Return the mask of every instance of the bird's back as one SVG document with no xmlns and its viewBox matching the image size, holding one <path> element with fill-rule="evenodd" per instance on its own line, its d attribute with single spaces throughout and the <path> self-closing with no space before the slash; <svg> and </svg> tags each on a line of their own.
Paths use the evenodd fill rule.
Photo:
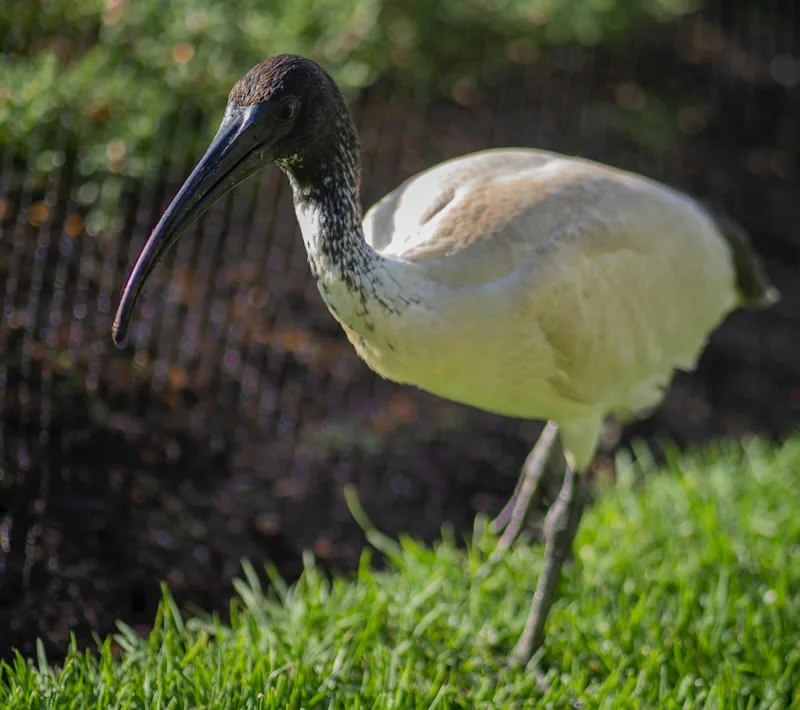
<svg viewBox="0 0 800 710">
<path fill-rule="evenodd" d="M 656 248 L 655 239 L 665 240 L 682 226 L 692 234 L 691 249 L 702 237 L 726 241 L 736 268 L 738 297 L 742 304 L 756 305 L 773 301 L 777 294 L 768 282 L 743 230 L 723 215 L 714 215 L 687 196 L 646 177 L 581 158 L 535 149 L 506 148 L 486 150 L 452 159 L 411 177 L 370 208 L 364 218 L 365 239 L 379 254 L 415 263 L 436 262 L 446 257 L 449 266 L 465 280 L 483 281 L 494 272 L 502 274 L 504 268 L 564 232 L 575 231 L 591 221 L 602 228 L 583 230 L 586 240 L 605 245 L 616 239 L 638 238 L 649 252 Z M 652 223 L 649 231 L 623 229 L 621 234 L 610 228 L 611 223 L 665 218 L 669 224 Z M 480 271 L 469 268 L 470 264 L 480 264 Z M 495 262 L 494 269 L 487 267 L 487 260 Z M 679 212 L 681 219 L 670 227 Z"/>
</svg>

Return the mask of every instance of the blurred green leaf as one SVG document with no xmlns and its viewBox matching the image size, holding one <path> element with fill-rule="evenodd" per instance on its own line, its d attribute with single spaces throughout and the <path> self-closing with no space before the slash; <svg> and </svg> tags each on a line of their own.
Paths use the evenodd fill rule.
<svg viewBox="0 0 800 710">
<path fill-rule="evenodd" d="M 50 0 L 46 2 L 2 3 L 0 12 L 0 145 L 9 145 L 21 158 L 33 158 L 34 167 L 43 174 L 57 168 L 75 152 L 79 178 L 86 181 L 108 174 L 142 177 L 155 173 L 164 158 L 151 150 L 154 139 L 180 127 L 182 140 L 169 142 L 172 160 L 185 161 L 200 152 L 219 119 L 230 87 L 246 70 L 266 57 L 283 51 L 309 55 L 327 67 L 346 91 L 365 87 L 384 74 L 399 76 L 422 91 L 446 90 L 460 80 L 485 76 L 507 63 L 509 54 L 519 43 L 542 48 L 565 43 L 590 45 L 624 43 L 642 23 L 667 20 L 694 10 L 700 0 L 378 0 L 295 0 L 285 3 L 245 0 L 222 3 L 208 0 Z M 30 157 L 32 145 L 50 148 L 58 135 L 58 151 Z"/>
</svg>

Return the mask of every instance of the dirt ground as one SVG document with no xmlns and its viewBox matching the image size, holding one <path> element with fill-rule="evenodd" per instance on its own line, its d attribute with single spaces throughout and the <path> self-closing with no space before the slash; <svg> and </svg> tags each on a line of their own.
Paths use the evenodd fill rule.
<svg viewBox="0 0 800 710">
<path fill-rule="evenodd" d="M 499 510 L 541 425 L 495 417 L 380 380 L 359 361 L 315 292 L 295 224 L 287 187 L 274 171 L 208 215 L 198 237 L 187 236 L 147 293 L 129 348 L 117 352 L 110 343 L 110 319 L 129 261 L 187 170 L 178 165 L 156 186 L 132 187 L 125 197 L 124 223 L 116 242 L 69 233 L 74 194 L 67 179 L 52 188 L 55 207 L 46 218 L 37 217 L 36 197 L 8 192 L 3 198 L 0 274 L 5 285 L 0 372 L 0 656 L 8 657 L 13 646 L 30 655 L 39 636 L 54 660 L 62 655 L 71 631 L 81 644 L 92 644 L 91 632 L 111 633 L 118 618 L 144 631 L 152 619 L 165 579 L 183 608 L 225 611 L 241 558 L 274 563 L 289 580 L 300 572 L 302 550 L 311 548 L 328 570 L 353 570 L 365 540 L 343 503 L 342 485 L 355 482 L 367 513 L 382 530 L 435 541 L 445 523 L 468 535 L 476 513 Z M 716 332 L 695 373 L 678 375 L 664 404 L 652 417 L 628 427 L 622 442 L 643 436 L 656 451 L 665 439 L 686 447 L 710 440 L 756 433 L 779 439 L 797 427 L 800 413 L 800 48 L 791 35 L 769 42 L 755 32 L 731 32 L 720 15 L 717 24 L 684 23 L 632 50 L 613 54 L 566 52 L 546 64 L 535 59 L 488 86 L 460 86 L 453 99 L 427 104 L 379 85 L 353 106 L 364 144 L 363 199 L 367 206 L 406 177 L 448 157 L 491 146 L 528 145 L 581 154 L 656 177 L 721 206 L 748 230 L 783 298 L 770 312 L 736 313 Z"/>
</svg>

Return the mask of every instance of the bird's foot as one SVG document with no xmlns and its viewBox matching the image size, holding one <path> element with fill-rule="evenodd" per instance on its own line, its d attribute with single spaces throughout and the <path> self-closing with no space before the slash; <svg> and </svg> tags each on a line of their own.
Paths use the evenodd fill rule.
<svg viewBox="0 0 800 710">
<path fill-rule="evenodd" d="M 558 433 L 557 425 L 553 422 L 548 422 L 526 460 L 512 496 L 498 515 L 490 524 L 490 529 L 493 534 L 502 534 L 489 558 L 478 571 L 478 577 L 485 577 L 516 539 L 522 529 L 531 510 L 542 495 L 541 480 L 545 471 Z"/>
<path fill-rule="evenodd" d="M 538 658 L 532 663 L 524 662 L 512 655 L 510 655 L 505 663 L 505 667 L 512 672 L 523 670 L 527 674 L 532 674 L 535 678 L 537 690 L 544 696 L 551 690 L 551 682 L 548 680 L 547 673 L 540 668 Z"/>
</svg>

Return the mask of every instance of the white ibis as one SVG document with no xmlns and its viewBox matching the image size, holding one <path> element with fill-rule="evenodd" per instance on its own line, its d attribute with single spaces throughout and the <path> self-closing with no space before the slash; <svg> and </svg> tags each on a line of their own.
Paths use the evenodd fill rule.
<svg viewBox="0 0 800 710">
<path fill-rule="evenodd" d="M 548 420 L 543 446 L 559 435 L 566 467 L 559 495 L 547 514 L 545 559 L 526 626 L 511 658 L 525 662 L 544 641 L 544 623 L 554 599 L 562 563 L 571 547 L 585 502 L 585 473 L 593 457 L 605 414 L 632 414 L 657 405 L 675 369 L 692 369 L 711 331 L 736 307 L 772 303 L 778 298 L 739 229 L 724 228 L 696 201 L 652 180 L 586 160 L 530 149 L 487 150 L 445 162 L 407 180 L 368 211 L 362 224 L 359 202 L 359 155 L 357 135 L 342 94 L 330 76 L 312 60 L 281 54 L 254 67 L 233 87 L 217 135 L 155 227 L 127 281 L 112 330 L 115 342 L 123 343 L 136 301 L 156 262 L 216 200 L 272 161 L 288 175 L 310 266 L 322 297 L 362 359 L 378 374 L 395 382 L 411 384 L 441 397 L 505 416 Z M 537 447 L 524 468 L 514 497 L 497 522 L 515 535 L 547 457 Z"/>
</svg>

